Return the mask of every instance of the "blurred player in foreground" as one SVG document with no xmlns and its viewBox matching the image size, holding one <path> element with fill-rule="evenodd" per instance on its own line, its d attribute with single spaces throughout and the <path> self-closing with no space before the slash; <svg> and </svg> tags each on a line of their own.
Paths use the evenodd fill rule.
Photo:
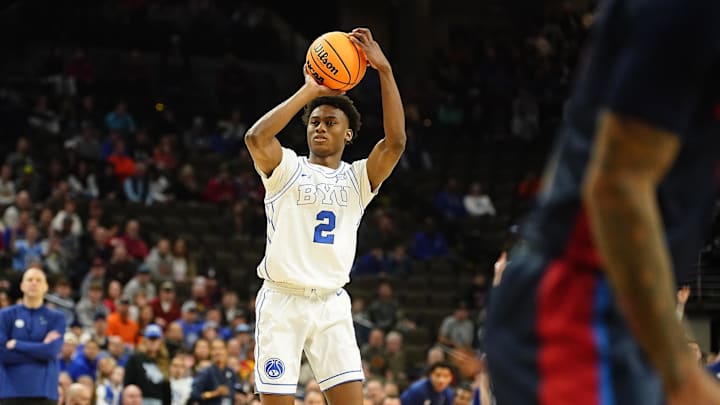
<svg viewBox="0 0 720 405">
<path fill-rule="evenodd" d="M 529 404 L 720 404 L 720 389 L 698 365 L 688 349 L 686 334 L 675 313 L 675 278 L 682 278 L 702 243 L 714 197 L 713 175 L 720 159 L 720 57 L 720 2 L 711 0 L 689 1 L 610 0 L 602 2 L 591 38 L 591 45 L 570 101 L 568 115 L 549 166 L 544 189 L 532 214 L 523 226 L 522 237 L 510 253 L 508 268 L 492 295 L 488 318 L 486 342 L 493 391 L 500 404 L 524 405 Z"/>
</svg>

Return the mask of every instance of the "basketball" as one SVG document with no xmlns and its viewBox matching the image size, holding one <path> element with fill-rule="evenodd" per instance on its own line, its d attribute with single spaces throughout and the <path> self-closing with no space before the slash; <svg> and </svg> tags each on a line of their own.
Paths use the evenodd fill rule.
<svg viewBox="0 0 720 405">
<path fill-rule="evenodd" d="M 364 52 L 361 48 L 351 41 L 347 33 L 336 31 L 323 34 L 314 40 L 307 51 L 305 67 L 307 71 L 319 83 L 334 90 L 347 91 L 356 86 L 365 75 L 367 64 L 367 60 Z"/>
</svg>

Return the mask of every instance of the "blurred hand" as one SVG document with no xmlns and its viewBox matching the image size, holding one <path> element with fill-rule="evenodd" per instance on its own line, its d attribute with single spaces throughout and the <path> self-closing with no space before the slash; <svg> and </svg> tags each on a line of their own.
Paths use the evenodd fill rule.
<svg viewBox="0 0 720 405">
<path fill-rule="evenodd" d="M 14 348 L 16 345 L 16 340 L 14 339 L 10 339 L 6 344 L 6 348 L 10 350 L 14 349 Z"/>
<path fill-rule="evenodd" d="M 369 65 L 379 71 L 390 69 L 391 67 L 389 62 L 379 45 L 373 38 L 371 31 L 367 28 L 354 28 L 349 34 L 350 39 L 362 49 L 365 52 Z"/>
<path fill-rule="evenodd" d="M 682 286 L 677 292 L 677 300 L 678 304 L 685 305 L 687 302 L 691 291 L 689 286 Z"/>
<path fill-rule="evenodd" d="M 502 278 L 503 273 L 507 266 L 507 252 L 504 250 L 494 265 L 494 276 L 493 285 L 498 285 Z"/>
<path fill-rule="evenodd" d="M 214 390 L 214 391 L 217 397 L 218 396 L 223 397 L 221 396 L 226 396 L 229 394 L 229 390 L 227 386 L 225 385 L 220 385 L 219 387 Z"/>
</svg>

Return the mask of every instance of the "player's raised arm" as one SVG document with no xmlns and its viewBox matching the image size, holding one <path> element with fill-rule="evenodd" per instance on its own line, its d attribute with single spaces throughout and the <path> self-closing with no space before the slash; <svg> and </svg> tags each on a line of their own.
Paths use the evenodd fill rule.
<svg viewBox="0 0 720 405">
<path fill-rule="evenodd" d="M 265 114 L 249 128 L 245 135 L 245 142 L 255 164 L 265 175 L 270 176 L 272 172 L 280 163 L 282 156 L 281 146 L 276 136 L 303 107 L 314 98 L 327 95 L 336 95 L 340 93 L 319 84 L 303 70 L 305 81 L 302 87 L 287 99 Z"/>
<path fill-rule="evenodd" d="M 368 157 L 367 170 L 371 186 L 374 190 L 389 176 L 399 160 L 405 148 L 406 139 L 404 111 L 399 91 L 392 72 L 392 67 L 378 44 L 373 38 L 369 28 L 356 28 L 350 34 L 351 40 L 357 44 L 365 51 L 369 64 L 378 71 L 380 80 L 383 112 L 383 124 L 385 136 L 375 146 Z"/>
</svg>

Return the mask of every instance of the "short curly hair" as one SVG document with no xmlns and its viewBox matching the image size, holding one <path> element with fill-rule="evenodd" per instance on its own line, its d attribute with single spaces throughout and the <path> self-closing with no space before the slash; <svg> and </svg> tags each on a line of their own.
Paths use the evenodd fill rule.
<svg viewBox="0 0 720 405">
<path fill-rule="evenodd" d="M 361 115 L 350 98 L 344 95 L 340 95 L 338 96 L 323 96 L 315 98 L 305 106 L 302 121 L 306 127 L 308 124 L 310 115 L 315 108 L 322 105 L 329 105 L 343 111 L 348 118 L 349 122 L 349 127 L 352 131 L 353 134 L 350 142 L 357 138 L 360 129 L 362 124 L 361 119 Z"/>
</svg>

